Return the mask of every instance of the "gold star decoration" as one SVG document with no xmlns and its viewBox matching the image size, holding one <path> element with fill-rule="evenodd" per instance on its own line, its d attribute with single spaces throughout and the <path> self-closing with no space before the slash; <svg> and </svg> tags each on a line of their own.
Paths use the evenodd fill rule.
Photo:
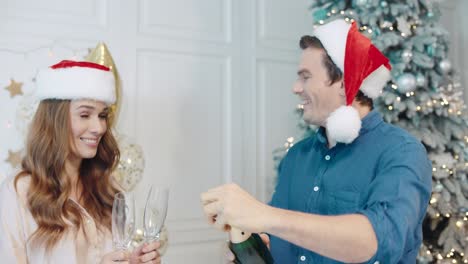
<svg viewBox="0 0 468 264">
<path fill-rule="evenodd" d="M 10 83 L 5 89 L 9 91 L 10 93 L 10 97 L 12 98 L 17 95 L 23 95 L 22 89 L 23 83 L 19 82 L 16 82 L 13 78 L 12 80 L 11 78 Z"/>
<path fill-rule="evenodd" d="M 21 157 L 21 153 L 22 151 L 20 150 L 16 152 L 9 150 L 8 151 L 8 157 L 5 161 L 9 163 L 10 163 L 11 167 L 14 168 L 18 168 L 21 163 L 22 159 Z"/>
</svg>

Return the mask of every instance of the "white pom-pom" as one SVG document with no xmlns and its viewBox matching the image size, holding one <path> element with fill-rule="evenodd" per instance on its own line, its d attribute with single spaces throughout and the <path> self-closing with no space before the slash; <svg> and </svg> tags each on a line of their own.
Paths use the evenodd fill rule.
<svg viewBox="0 0 468 264">
<path fill-rule="evenodd" d="M 341 106 L 333 112 L 330 115 L 327 119 L 326 125 L 326 129 L 331 140 L 338 142 L 349 144 L 356 138 L 358 137 L 361 126 L 361 120 L 358 111 L 354 107 L 350 106 Z"/>
</svg>

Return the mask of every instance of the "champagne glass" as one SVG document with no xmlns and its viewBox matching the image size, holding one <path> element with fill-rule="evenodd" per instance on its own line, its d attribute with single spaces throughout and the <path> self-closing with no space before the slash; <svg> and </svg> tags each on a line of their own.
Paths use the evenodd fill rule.
<svg viewBox="0 0 468 264">
<path fill-rule="evenodd" d="M 157 188 L 151 185 L 147 198 L 145 206 L 143 219 L 144 223 L 144 237 L 146 242 L 150 242 L 159 240 L 162 227 L 163 227 L 167 212 L 169 193 L 169 188 Z"/>
<path fill-rule="evenodd" d="M 118 192 L 114 197 L 113 207 L 112 212 L 112 229 L 113 245 L 115 249 L 121 249 L 126 250 L 128 249 L 135 231 L 135 201 L 133 195 L 125 192 Z"/>
</svg>

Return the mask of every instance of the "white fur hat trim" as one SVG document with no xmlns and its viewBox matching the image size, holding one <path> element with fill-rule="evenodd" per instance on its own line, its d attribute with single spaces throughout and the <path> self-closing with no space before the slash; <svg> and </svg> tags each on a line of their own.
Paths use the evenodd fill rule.
<svg viewBox="0 0 468 264">
<path fill-rule="evenodd" d="M 345 58 L 346 45 L 347 41 L 348 33 L 352 25 L 348 23 L 341 19 L 338 19 L 325 24 L 318 27 L 314 30 L 314 35 L 318 38 L 325 48 L 326 51 L 336 65 L 344 72 Z"/>
<path fill-rule="evenodd" d="M 37 89 L 37 96 L 39 100 L 48 99 L 67 99 L 71 100 L 78 99 L 90 99 L 102 101 L 108 104 L 112 104 L 116 102 L 115 87 L 115 80 L 112 72 L 92 68 L 80 67 L 72 67 L 68 68 L 55 69 L 49 68 L 40 71 L 36 79 Z"/>
<path fill-rule="evenodd" d="M 385 85 L 391 78 L 391 74 L 390 70 L 383 65 L 382 65 L 374 71 L 364 79 L 360 87 L 360 90 L 367 96 L 373 99 L 374 99 L 380 96 L 382 90 Z"/>
</svg>

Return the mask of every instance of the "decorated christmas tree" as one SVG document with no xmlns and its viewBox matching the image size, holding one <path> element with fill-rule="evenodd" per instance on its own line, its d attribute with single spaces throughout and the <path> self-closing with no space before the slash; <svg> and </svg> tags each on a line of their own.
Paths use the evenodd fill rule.
<svg viewBox="0 0 468 264">
<path fill-rule="evenodd" d="M 460 83 L 448 57 L 448 32 L 442 28 L 439 22 L 440 10 L 437 4 L 430 0 L 314 0 L 311 9 L 314 25 L 320 25 L 339 17 L 351 22 L 356 22 L 359 27 L 390 60 L 392 65 L 392 79 L 384 89 L 380 98 L 374 104 L 387 121 L 407 130 L 423 143 L 433 164 L 433 191 L 423 228 L 424 238 L 418 259 L 418 263 L 468 263 L 468 239 L 466 231 L 468 212 L 468 184 L 467 180 L 468 162 L 468 117 Z M 289 137 L 285 146 L 274 153 L 275 160 L 279 161 L 287 150 L 295 143 Z M 304 130 L 304 138 L 316 130 L 299 120 L 299 127 Z"/>
</svg>

